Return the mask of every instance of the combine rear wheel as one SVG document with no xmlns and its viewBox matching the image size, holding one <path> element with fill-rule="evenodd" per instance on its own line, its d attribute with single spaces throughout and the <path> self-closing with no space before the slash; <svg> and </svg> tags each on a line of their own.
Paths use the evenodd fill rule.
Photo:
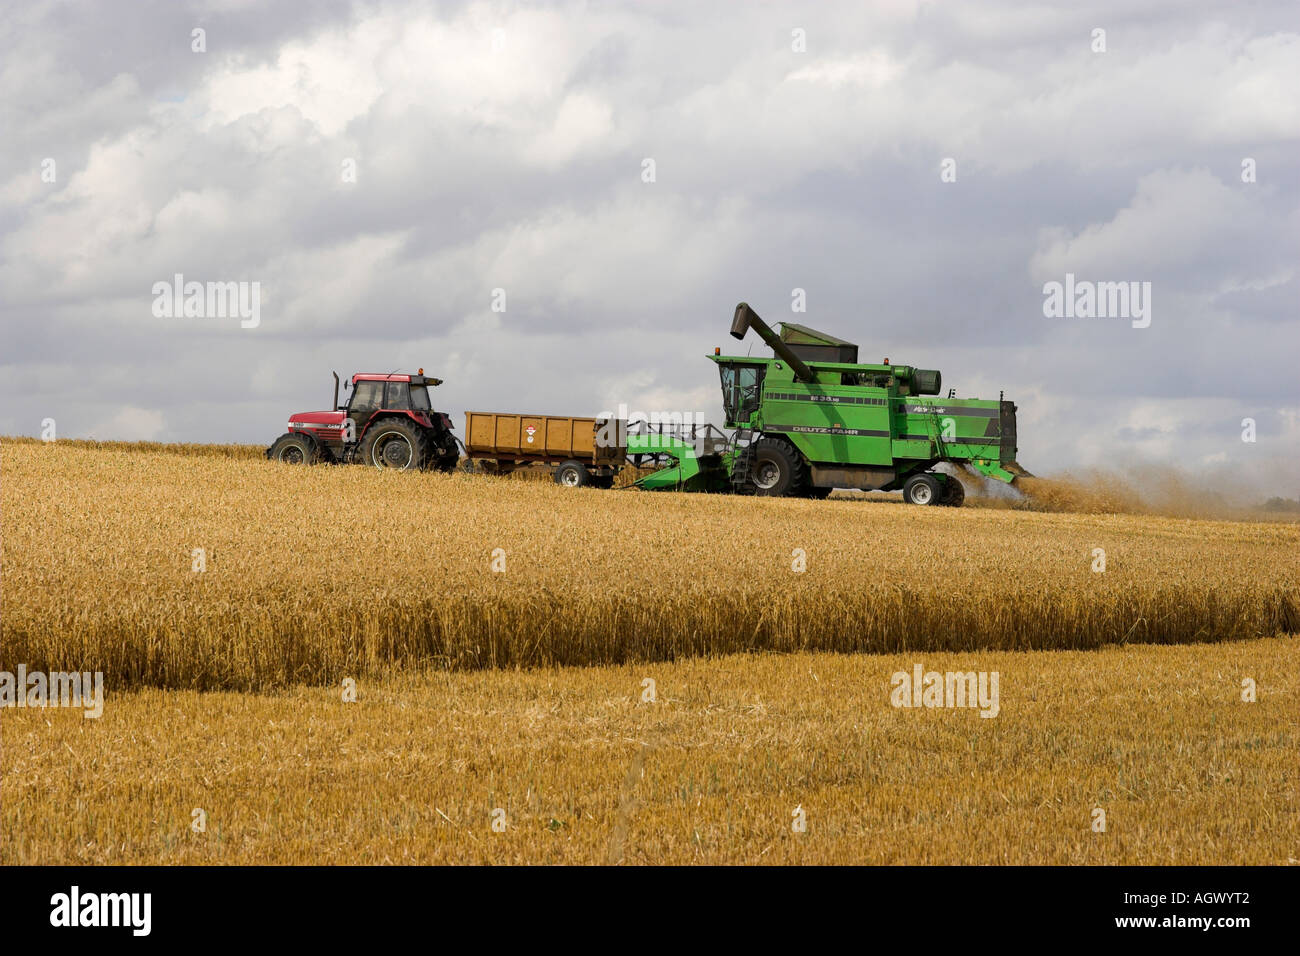
<svg viewBox="0 0 1300 956">
<path fill-rule="evenodd" d="M 943 493 L 939 482 L 935 476 L 929 473 L 921 473 L 913 476 L 906 481 L 903 488 L 903 496 L 905 501 L 910 504 L 923 505 L 939 505 Z"/>
<path fill-rule="evenodd" d="M 961 507 L 964 501 L 964 488 L 961 482 L 955 477 L 949 476 L 948 480 L 945 485 L 943 497 L 940 504 L 951 507 Z"/>
<path fill-rule="evenodd" d="M 267 452 L 267 457 L 271 460 L 286 464 L 316 464 L 322 460 L 321 446 L 313 436 L 296 432 L 289 432 L 277 439 Z"/>
<path fill-rule="evenodd" d="M 428 457 L 427 442 L 422 430 L 408 420 L 394 418 L 374 424 L 368 429 L 362 442 L 361 457 L 364 462 L 378 468 L 389 468 L 399 470 L 418 470 Z"/>
</svg>

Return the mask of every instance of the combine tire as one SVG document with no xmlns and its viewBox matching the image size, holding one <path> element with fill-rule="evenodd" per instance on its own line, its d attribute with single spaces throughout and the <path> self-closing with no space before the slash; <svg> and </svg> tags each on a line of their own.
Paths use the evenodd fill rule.
<svg viewBox="0 0 1300 956">
<path fill-rule="evenodd" d="M 571 487 L 579 487 L 589 485 L 592 481 L 592 476 L 584 464 L 576 460 L 567 460 L 557 466 L 554 472 L 554 480 L 556 484 Z"/>
<path fill-rule="evenodd" d="M 811 499 L 818 500 L 826 499 L 834 489 L 831 488 L 808 486 L 804 491 L 804 496 Z"/>
<path fill-rule="evenodd" d="M 806 489 L 806 476 L 803 462 L 800 456 L 787 442 L 778 439 L 762 438 L 757 442 L 750 474 L 750 481 L 754 487 L 754 494 L 761 496 L 783 496 L 800 494 Z"/>
<path fill-rule="evenodd" d="M 923 473 L 910 477 L 903 486 L 903 496 L 906 503 L 919 505 L 939 505 L 943 492 L 940 483 L 934 475 L 927 473 Z"/>
<path fill-rule="evenodd" d="M 277 439 L 267 452 L 267 457 L 271 460 L 287 464 L 316 464 L 322 460 L 322 450 L 314 436 L 296 432 L 289 432 Z"/>
<path fill-rule="evenodd" d="M 407 419 L 394 418 L 378 422 L 367 430 L 360 449 L 362 461 L 377 468 L 389 468 L 399 470 L 418 470 L 428 457 L 427 440 L 421 429 Z"/>
<path fill-rule="evenodd" d="M 961 507 L 964 501 L 964 488 L 961 482 L 957 478 L 950 476 L 945 486 L 943 497 L 941 504 L 950 507 Z"/>
</svg>

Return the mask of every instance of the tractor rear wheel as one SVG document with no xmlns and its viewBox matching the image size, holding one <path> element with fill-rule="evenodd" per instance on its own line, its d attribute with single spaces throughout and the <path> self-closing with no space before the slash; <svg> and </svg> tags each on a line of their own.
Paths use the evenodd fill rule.
<svg viewBox="0 0 1300 956">
<path fill-rule="evenodd" d="M 316 464 L 322 460 L 322 451 L 319 443 L 313 436 L 297 432 L 289 432 L 277 439 L 266 454 L 271 460 L 286 464 Z"/>
<path fill-rule="evenodd" d="M 569 487 L 579 487 L 589 485 L 592 481 L 592 476 L 584 464 L 576 460 L 571 459 L 561 463 L 554 471 L 554 483 Z"/>
<path fill-rule="evenodd" d="M 378 468 L 390 468 L 398 470 L 418 470 L 428 457 L 427 440 L 422 430 L 408 419 L 392 418 L 373 424 L 366 432 L 362 442 L 361 455 L 363 462 Z"/>
<path fill-rule="evenodd" d="M 805 469 L 802 459 L 792 446 L 783 440 L 767 438 L 760 438 L 755 447 L 755 453 L 751 467 L 750 480 L 754 487 L 754 493 L 759 496 L 782 496 L 800 494 L 806 487 Z"/>
<path fill-rule="evenodd" d="M 906 481 L 903 488 L 903 496 L 905 501 L 910 504 L 923 505 L 938 505 L 943 493 L 939 482 L 935 476 L 929 473 L 922 473 L 913 476 Z"/>
</svg>

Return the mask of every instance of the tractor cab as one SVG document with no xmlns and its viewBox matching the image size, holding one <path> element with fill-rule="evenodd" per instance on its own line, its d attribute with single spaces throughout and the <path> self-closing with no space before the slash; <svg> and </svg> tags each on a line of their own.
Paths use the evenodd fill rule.
<svg viewBox="0 0 1300 956">
<path fill-rule="evenodd" d="M 431 413 L 433 408 L 427 387 L 440 385 L 443 380 L 424 376 L 421 371 L 418 375 L 363 373 L 355 374 L 351 380 L 351 393 L 343 410 L 352 422 L 356 434 L 360 435 L 365 426 L 375 414 L 381 411 Z"/>
</svg>

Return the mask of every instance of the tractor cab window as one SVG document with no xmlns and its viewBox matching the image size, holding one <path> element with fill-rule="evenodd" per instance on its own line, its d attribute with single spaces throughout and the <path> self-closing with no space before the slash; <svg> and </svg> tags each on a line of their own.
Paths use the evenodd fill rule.
<svg viewBox="0 0 1300 956">
<path fill-rule="evenodd" d="M 422 411 L 431 411 L 431 405 L 427 387 L 411 385 L 409 390 L 410 392 L 410 407 L 415 410 Z"/>
<path fill-rule="evenodd" d="M 387 386 L 387 396 L 384 408 L 403 410 L 411 408 L 410 392 L 411 390 L 409 384 L 405 382 L 389 382 Z"/>
<path fill-rule="evenodd" d="M 766 370 L 765 366 L 720 365 L 720 371 L 725 413 L 728 421 L 740 422 L 747 421 L 758 409 L 762 381 Z"/>
<path fill-rule="evenodd" d="M 376 409 L 382 406 L 383 394 L 383 383 L 374 381 L 360 381 L 355 386 L 348 408 L 354 410 L 367 409 Z"/>
</svg>

